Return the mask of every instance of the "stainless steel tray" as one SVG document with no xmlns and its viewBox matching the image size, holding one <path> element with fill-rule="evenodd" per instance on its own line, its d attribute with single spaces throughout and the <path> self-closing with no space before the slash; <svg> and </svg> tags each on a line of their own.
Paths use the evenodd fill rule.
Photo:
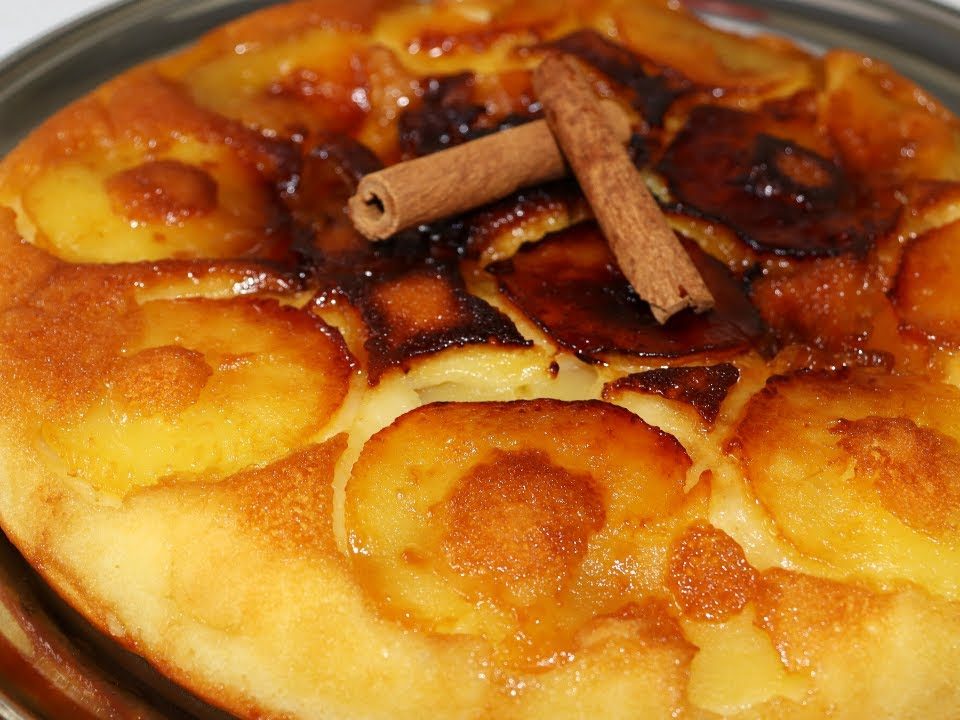
<svg viewBox="0 0 960 720">
<path fill-rule="evenodd" d="M 225 719 L 229 716 L 194 698 L 158 674 L 148 664 L 99 634 L 51 592 L 0 534 L 0 716 L 14 720 L 94 717 L 137 718 L 172 717 Z M 51 113 L 108 78 L 149 57 L 175 50 L 218 24 L 271 3 L 266 0 L 126 0 L 57 30 L 0 63 L 0 155 L 5 154 L 19 139 Z M 922 0 L 746 0 L 735 3 L 718 0 L 688 0 L 689 4 L 715 24 L 749 33 L 760 30 L 787 35 L 815 51 L 833 47 L 849 47 L 888 61 L 906 75 L 913 77 L 960 115 L 960 13 Z M 37 663 L 60 668 L 75 680 L 70 699 L 45 678 Z M 31 644 L 35 652 L 32 660 L 25 659 L 16 648 Z"/>
</svg>

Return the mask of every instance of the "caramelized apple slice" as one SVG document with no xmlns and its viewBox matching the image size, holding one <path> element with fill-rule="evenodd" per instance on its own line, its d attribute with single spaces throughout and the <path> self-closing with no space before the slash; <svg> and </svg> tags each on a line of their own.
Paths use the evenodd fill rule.
<svg viewBox="0 0 960 720">
<path fill-rule="evenodd" d="M 728 353 L 746 350 L 753 343 L 762 344 L 764 327 L 741 285 L 720 262 L 707 255 L 694 242 L 683 239 L 683 244 L 716 300 L 716 308 L 704 314 L 679 313 L 663 326 L 654 319 L 647 304 L 638 297 L 617 267 L 615 259 L 596 224 L 588 221 L 555 233 L 537 243 L 526 245 L 509 260 L 493 264 L 489 269 L 498 279 L 501 291 L 560 345 L 575 351 L 580 358 L 592 361 L 607 361 L 618 355 L 651 358 L 675 358 L 711 352 Z"/>
<path fill-rule="evenodd" d="M 828 255 L 864 248 L 894 225 L 900 205 L 893 192 L 877 175 L 858 176 L 849 168 L 834 161 L 830 146 L 819 137 L 812 96 L 799 96 L 788 102 L 770 103 L 753 112 L 705 105 L 693 108 L 682 131 L 673 139 L 656 168 L 664 175 L 681 212 L 722 221 L 756 252 L 795 256 Z"/>
<path fill-rule="evenodd" d="M 362 35 L 337 29 L 320 27 L 306 30 L 301 36 L 273 44 L 250 43 L 242 53 L 231 53 L 195 67 L 185 81 L 199 104 L 274 134 L 286 136 L 306 129 L 323 132 L 344 132 L 364 116 L 366 99 L 363 89 L 365 80 L 355 57 L 366 43 Z"/>
<path fill-rule="evenodd" d="M 902 330 L 902 321 L 884 287 L 886 279 L 874 264 L 853 255 L 842 255 L 837 257 L 808 259 L 783 266 L 778 272 L 757 278 L 752 287 L 752 299 L 783 345 L 798 343 L 817 349 L 821 366 L 832 367 L 848 365 L 895 367 L 899 370 L 922 372 L 928 371 L 929 345 L 921 336 Z"/>
<path fill-rule="evenodd" d="M 897 280 L 896 299 L 899 315 L 910 325 L 937 339 L 953 345 L 960 343 L 960 299 L 957 295 L 955 278 L 960 270 L 960 220 L 948 225 L 929 231 L 911 243 L 904 253 Z"/>
<path fill-rule="evenodd" d="M 755 623 L 771 638 L 783 664 L 790 671 L 809 675 L 817 691 L 813 697 L 807 696 L 805 710 L 817 717 L 830 716 L 832 708 L 856 705 L 860 717 L 908 717 L 914 713 L 927 718 L 947 718 L 960 700 L 960 688 L 950 682 L 934 693 L 931 688 L 945 681 L 944 668 L 954 668 L 958 660 L 956 605 L 931 596 L 913 587 L 901 587 L 895 592 L 879 592 L 864 583 L 835 581 L 776 568 L 765 571 L 758 586 Z M 849 668 L 873 663 L 873 669 L 866 677 L 853 677 Z"/>
<path fill-rule="evenodd" d="M 282 455 L 303 443 L 326 424 L 345 398 L 351 367 L 341 341 L 322 321 L 304 312 L 263 300 L 218 301 L 196 299 L 147 302 L 136 320 L 143 330 L 127 343 L 109 374 L 102 394 L 77 421 L 47 425 L 43 436 L 69 472 L 102 491 L 121 495 L 138 486 L 202 475 L 218 477 Z"/>
<path fill-rule="evenodd" d="M 500 403 L 432 404 L 407 413 L 367 442 L 346 489 L 346 524 L 354 564 L 366 588 L 390 616 L 405 619 L 419 627 L 445 633 L 477 633 L 497 643 L 519 643 L 529 660 L 594 616 L 621 608 L 630 598 L 629 574 L 638 585 L 652 558 L 663 554 L 634 536 L 655 538 L 647 544 L 666 547 L 670 535 L 658 527 L 683 509 L 685 474 L 691 461 L 677 441 L 623 409 L 606 403 L 537 400 Z"/>
<path fill-rule="evenodd" d="M 662 66 L 673 68 L 699 84 L 743 92 L 747 97 L 784 96 L 813 83 L 815 70 L 814 63 L 808 55 L 789 42 L 771 37 L 744 38 L 740 35 L 723 33 L 706 26 L 677 4 L 654 2 L 631 2 L 619 4 L 614 14 L 617 30 L 623 42 Z"/>
<path fill-rule="evenodd" d="M 824 57 L 826 92 L 824 100 L 824 122 L 832 140 L 838 148 L 846 166 L 863 178 L 898 181 L 907 178 L 924 178 L 948 180 L 960 180 L 960 125 L 950 112 L 926 92 L 898 74 L 885 64 L 849 51 L 833 51 Z"/>
<path fill-rule="evenodd" d="M 27 217 L 35 229 L 34 242 L 59 257 L 72 262 L 113 262 L 198 257 L 222 258 L 253 254 L 270 255 L 281 234 L 277 223 L 277 208 L 268 187 L 256 170 L 242 161 L 230 147 L 184 139 L 157 151 L 145 152 L 134 144 L 116 146 L 110 150 L 77 155 L 66 161 L 49 167 L 25 187 L 21 201 Z"/>
<path fill-rule="evenodd" d="M 776 521 L 784 537 L 803 552 L 832 564 L 841 575 L 863 576 L 886 582 L 893 578 L 911 580 L 934 592 L 955 599 L 960 596 L 960 491 L 955 481 L 960 468 L 960 390 L 919 378 L 887 376 L 862 371 L 835 374 L 808 373 L 772 379 L 765 390 L 751 400 L 735 432 L 732 448 L 738 455 L 753 492 Z"/>
</svg>

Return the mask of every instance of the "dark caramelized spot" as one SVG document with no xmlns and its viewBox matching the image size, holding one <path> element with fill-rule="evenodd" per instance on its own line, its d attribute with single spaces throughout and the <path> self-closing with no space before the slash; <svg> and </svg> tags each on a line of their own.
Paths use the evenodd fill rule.
<svg viewBox="0 0 960 720">
<path fill-rule="evenodd" d="M 175 345 L 167 345 L 143 350 L 120 361 L 114 374 L 112 384 L 124 407 L 136 415 L 174 415 L 195 403 L 213 371 L 200 352 Z"/>
<path fill-rule="evenodd" d="M 369 242 L 355 231 L 347 213 L 347 200 L 356 190 L 357 184 L 363 176 L 381 169 L 383 165 L 377 156 L 363 144 L 346 136 L 335 136 L 327 139 L 304 154 L 297 179 L 286 194 L 286 202 L 294 218 L 303 230 L 299 249 L 308 255 L 320 253 L 324 255 L 318 262 L 325 262 L 335 257 L 347 256 L 367 249 Z"/>
<path fill-rule="evenodd" d="M 405 157 L 426 155 L 471 140 L 530 121 L 536 117 L 528 102 L 520 102 L 520 108 L 500 118 L 489 114 L 484 104 L 474 99 L 475 89 L 475 79 L 472 73 L 461 73 L 451 76 L 427 78 L 421 82 L 425 88 L 424 96 L 419 104 L 403 112 L 397 122 L 399 147 Z"/>
<path fill-rule="evenodd" d="M 698 620 L 721 621 L 739 612 L 753 597 L 759 574 L 749 563 L 740 545 L 723 531 L 711 525 L 702 524 L 690 527 L 671 546 L 665 583 L 685 615 Z"/>
<path fill-rule="evenodd" d="M 491 461 L 475 467 L 459 480 L 444 504 L 447 528 L 442 544 L 449 565 L 456 572 L 481 579 L 485 588 L 501 593 L 513 604 L 526 605 L 540 598 L 559 595 L 586 553 L 590 537 L 603 526 L 605 517 L 603 497 L 590 476 L 571 472 L 554 464 L 543 451 L 528 450 L 516 452 L 497 451 Z"/>
<path fill-rule="evenodd" d="M 839 446 L 855 460 L 855 477 L 874 489 L 885 508 L 909 527 L 937 537 L 960 528 L 960 444 L 954 438 L 933 429 L 919 426 L 911 419 L 871 416 L 855 421 L 839 420 L 831 430 L 840 437 Z"/>
<path fill-rule="evenodd" d="M 371 150 L 361 143 L 347 136 L 338 136 L 327 139 L 308 152 L 303 162 L 298 189 L 303 195 L 304 203 L 318 203 L 343 210 L 347 198 L 354 193 L 359 180 L 365 175 L 381 169 L 384 165 Z M 336 200 L 334 204 L 328 200 Z"/>
<path fill-rule="evenodd" d="M 115 213 L 131 220 L 150 223 L 162 222 L 169 225 L 173 225 L 191 217 L 207 215 L 217 207 L 217 182 L 206 172 L 200 168 L 174 160 L 158 160 L 147 162 L 115 174 L 104 182 Z"/>
<path fill-rule="evenodd" d="M 642 169 L 648 165 L 651 159 L 653 149 L 653 145 L 649 137 L 635 132 L 631 136 L 627 146 L 628 153 L 635 166 Z"/>
<path fill-rule="evenodd" d="M 792 203 L 811 209 L 819 202 L 826 203 L 839 192 L 841 179 L 839 169 L 830 161 L 811 151 L 790 142 L 761 133 L 755 140 L 755 155 L 745 185 L 746 190 L 761 198 L 788 197 Z"/>
<path fill-rule="evenodd" d="M 389 368 L 398 367 L 408 370 L 413 358 L 438 352 L 450 347 L 491 343 L 516 347 L 529 344 L 506 316 L 481 299 L 468 293 L 459 272 L 445 265 L 419 262 L 411 267 L 391 268 L 341 285 L 340 290 L 359 311 L 369 334 L 365 344 L 369 360 L 369 382 L 374 385 Z"/>
<path fill-rule="evenodd" d="M 691 86 L 677 75 L 653 74 L 640 57 L 627 48 L 611 41 L 593 30 L 580 30 L 549 43 L 545 46 L 575 56 L 615 82 L 625 94 L 630 103 L 650 125 L 660 125 L 667 110 L 676 97 Z"/>
<path fill-rule="evenodd" d="M 741 349 L 761 340 L 765 329 L 739 283 L 724 266 L 704 253 L 694 243 L 684 240 L 684 245 L 716 300 L 715 310 L 699 315 L 689 312 L 678 313 L 662 326 L 654 319 L 647 304 L 638 297 L 621 273 L 605 240 L 593 222 L 580 224 L 549 236 L 538 243 L 525 245 L 511 260 L 494 264 L 490 269 L 499 279 L 501 291 L 558 343 L 587 359 L 600 359 L 604 353 L 622 353 L 646 357 L 677 357 L 708 351 Z"/>
<path fill-rule="evenodd" d="M 310 152 L 310 156 L 322 161 L 333 161 L 334 173 L 338 176 L 344 178 L 344 182 L 351 194 L 356 190 L 356 185 L 363 176 L 381 169 L 383 165 L 375 153 L 363 144 L 347 136 L 339 136 L 322 143 Z"/>
<path fill-rule="evenodd" d="M 886 188 L 871 186 L 871 178 L 849 177 L 832 160 L 792 141 L 771 135 L 766 129 L 774 123 L 761 111 L 750 113 L 727 108 L 702 106 L 693 109 L 684 128 L 667 149 L 659 166 L 683 212 L 715 218 L 729 224 L 754 250 L 794 255 L 831 255 L 864 248 L 894 224 L 900 206 Z"/>
<path fill-rule="evenodd" d="M 630 375 L 615 381 L 604 388 L 604 399 L 612 393 L 623 390 L 654 394 L 691 405 L 705 422 L 711 425 L 715 422 L 720 406 L 730 389 L 739 379 L 740 373 L 736 367 L 728 363 L 712 366 L 660 368 Z"/>
<path fill-rule="evenodd" d="M 484 107 L 473 102 L 473 76 L 470 72 L 451 76 L 427 78 L 425 82 L 425 92 L 419 106 L 405 111 L 398 120 L 399 146 L 405 156 L 420 156 L 429 154 L 460 143 L 468 139 L 472 126 L 484 112 Z"/>
</svg>

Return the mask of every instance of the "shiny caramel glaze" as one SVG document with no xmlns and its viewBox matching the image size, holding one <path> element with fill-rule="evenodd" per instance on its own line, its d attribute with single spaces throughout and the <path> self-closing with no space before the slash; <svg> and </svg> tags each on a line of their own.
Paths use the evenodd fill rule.
<svg viewBox="0 0 960 720">
<path fill-rule="evenodd" d="M 733 108 L 699 107 L 691 112 L 682 131 L 671 142 L 658 166 L 681 210 L 714 218 L 730 225 L 753 250 L 792 255 L 828 255 L 861 250 L 893 226 L 899 206 L 889 188 L 873 188 L 847 173 L 830 158 L 789 138 L 791 113 L 811 112 L 812 107 L 782 109 L 780 100 L 773 107 L 747 113 Z M 812 113 L 800 119 L 801 133 L 816 134 L 817 118 Z M 792 104 L 800 105 L 800 98 L 794 98 Z"/>
<path fill-rule="evenodd" d="M 676 357 L 713 351 L 744 350 L 763 336 L 764 327 L 737 280 L 722 266 L 689 241 L 684 244 L 716 300 L 716 307 L 701 317 L 690 312 L 678 314 L 662 327 L 653 317 L 646 303 L 639 299 L 616 265 L 612 254 L 595 224 L 589 223 L 575 226 L 522 249 L 514 257 L 488 268 L 499 278 L 501 290 L 528 316 L 560 344 L 586 360 L 600 360 L 609 355 L 622 353 L 646 357 Z"/>
<path fill-rule="evenodd" d="M 370 385 L 377 384 L 384 373 L 396 367 L 406 372 L 418 357 L 465 345 L 490 343 L 519 347 L 528 344 L 509 319 L 482 299 L 468 292 L 456 262 L 461 226 L 440 227 L 432 234 L 411 232 L 380 243 L 371 243 L 354 230 L 345 213 L 345 204 L 363 173 L 378 169 L 380 161 L 361 145 L 343 138 L 323 143 L 309 152 L 304 163 L 298 191 L 292 198 L 295 216 L 315 233 L 300 246 L 314 285 L 319 286 L 314 302 L 320 314 L 343 311 L 336 306 L 350 305 L 362 324 L 362 358 Z"/>
<path fill-rule="evenodd" d="M 0 525 L 44 577 L 95 625 L 181 684 L 240 717 L 637 718 L 952 718 L 960 702 L 960 577 L 958 465 L 957 314 L 951 278 L 960 207 L 960 125 L 932 98 L 881 63 L 841 50 L 816 58 L 780 38 L 725 35 L 667 1 L 430 3 L 305 0 L 270 8 L 215 31 L 194 46 L 123 75 L 52 117 L 0 164 Z M 597 94 L 620 103 L 634 125 L 628 151 L 719 302 L 711 314 L 682 314 L 661 327 L 623 279 L 574 180 L 552 182 L 372 244 L 352 230 L 345 203 L 365 173 L 540 117 L 530 70 L 557 49 L 580 58 Z M 49 671 L 50 657 L 19 647 Z"/>
<path fill-rule="evenodd" d="M 192 216 L 207 214 L 217 205 L 217 184 L 209 174 L 200 168 L 172 160 L 158 160 L 148 162 L 113 175 L 105 181 L 107 191 L 111 198 L 114 212 L 133 221 L 175 223 Z"/>
<path fill-rule="evenodd" d="M 956 299 L 952 284 L 958 260 L 957 241 L 960 237 L 960 220 L 928 231 L 912 242 L 905 251 L 897 277 L 894 297 L 900 315 L 907 324 L 939 341 L 955 346 L 960 339 L 960 328 L 957 324 Z"/>
</svg>

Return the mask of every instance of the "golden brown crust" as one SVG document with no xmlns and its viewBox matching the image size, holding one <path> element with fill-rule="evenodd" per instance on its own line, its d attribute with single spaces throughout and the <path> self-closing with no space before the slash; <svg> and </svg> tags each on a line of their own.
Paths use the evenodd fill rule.
<svg viewBox="0 0 960 720">
<path fill-rule="evenodd" d="M 687 529 L 671 548 L 665 583 L 686 616 L 701 620 L 724 620 L 741 611 L 753 598 L 758 578 L 756 570 L 749 564 L 741 547 L 727 533 L 708 525 L 694 525 Z"/>
<path fill-rule="evenodd" d="M 757 588 L 757 623 L 769 634 L 785 665 L 794 671 L 815 666 L 818 657 L 830 644 L 831 636 L 842 637 L 870 617 L 886 600 L 859 586 L 816 578 L 778 569 L 773 569 L 763 574 Z"/>
<path fill-rule="evenodd" d="M 590 476 L 571 473 L 554 465 L 538 450 L 524 450 L 508 454 L 498 451 L 489 463 L 477 466 L 459 480 L 439 511 L 446 516 L 447 529 L 442 540 L 443 555 L 453 572 L 476 578 L 482 584 L 491 583 L 510 594 L 513 603 L 528 597 L 558 594 L 569 581 L 573 570 L 583 560 L 590 537 L 603 526 L 606 515 L 601 495 Z"/>
<path fill-rule="evenodd" d="M 833 430 L 842 438 L 838 445 L 854 459 L 854 479 L 873 487 L 884 507 L 907 525 L 936 537 L 957 529 L 960 510 L 960 492 L 956 480 L 960 466 L 960 446 L 955 439 L 936 430 L 918 426 L 912 419 L 869 416 L 855 421 L 839 420 Z"/>
</svg>

